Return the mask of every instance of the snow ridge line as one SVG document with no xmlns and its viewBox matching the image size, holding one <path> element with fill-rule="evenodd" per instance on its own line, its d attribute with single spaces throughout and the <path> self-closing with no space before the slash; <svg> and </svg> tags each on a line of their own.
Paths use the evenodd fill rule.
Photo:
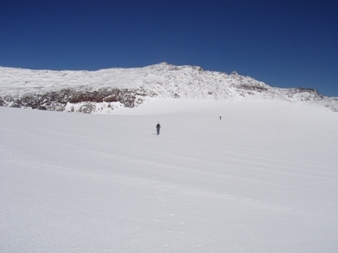
<svg viewBox="0 0 338 253">
<path fill-rule="evenodd" d="M 306 88 L 288 88 L 284 89 L 270 86 L 247 76 L 239 75 L 236 71 L 229 74 L 212 71 L 204 71 L 201 67 L 191 66 L 176 66 L 165 63 L 161 63 L 141 68 L 123 69 L 119 68 L 94 71 L 58 71 L 21 69 L 0 67 L 0 106 L 46 110 L 89 113 L 108 113 L 114 110 L 126 107 L 132 108 L 148 101 L 152 98 L 167 98 L 230 101 L 243 100 L 281 100 L 296 103 L 307 103 L 327 107 L 334 111 L 338 111 L 338 98 L 325 97 L 319 94 L 317 90 Z"/>
</svg>

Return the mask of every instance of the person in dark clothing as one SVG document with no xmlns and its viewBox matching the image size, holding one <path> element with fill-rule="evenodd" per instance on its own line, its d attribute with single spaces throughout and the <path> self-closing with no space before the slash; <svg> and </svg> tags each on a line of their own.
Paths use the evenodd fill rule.
<svg viewBox="0 0 338 253">
<path fill-rule="evenodd" d="M 160 130 L 161 126 L 159 123 L 156 125 L 157 135 L 159 135 L 160 134 Z"/>
</svg>

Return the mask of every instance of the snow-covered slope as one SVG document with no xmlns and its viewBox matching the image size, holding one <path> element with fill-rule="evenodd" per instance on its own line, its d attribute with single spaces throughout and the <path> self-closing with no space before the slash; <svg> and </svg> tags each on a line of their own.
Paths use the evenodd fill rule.
<svg viewBox="0 0 338 253">
<path fill-rule="evenodd" d="M 115 110 L 110 115 L 57 113 L 33 110 L 22 110 L 0 107 L 0 253 L 32 252 L 37 253 L 92 253 L 123 252 L 156 253 L 166 252 L 227 253 L 299 253 L 338 252 L 338 155 L 338 119 L 336 114 L 324 108 L 277 101 L 225 101 L 163 99 L 141 105 L 134 109 Z M 155 136 L 155 126 L 159 121 L 162 125 L 161 134 Z"/>
<path fill-rule="evenodd" d="M 331 98 L 322 96 L 314 89 L 287 89 L 275 88 L 247 76 L 242 76 L 235 72 L 228 74 L 219 72 L 205 71 L 199 67 L 189 66 L 176 66 L 162 63 L 141 68 L 119 69 L 105 69 L 97 71 L 58 71 L 18 69 L 0 67 L 0 105 L 4 106 L 64 111 L 77 111 L 90 113 L 95 112 L 108 112 L 121 107 L 134 107 L 154 97 L 159 98 L 183 98 L 205 100 L 279 100 L 316 104 L 328 107 L 334 111 L 338 111 L 338 98 Z"/>
</svg>

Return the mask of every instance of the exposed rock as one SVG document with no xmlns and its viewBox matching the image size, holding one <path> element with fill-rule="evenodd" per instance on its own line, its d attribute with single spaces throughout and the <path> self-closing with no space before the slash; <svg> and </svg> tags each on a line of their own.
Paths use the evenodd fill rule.
<svg viewBox="0 0 338 253">
<path fill-rule="evenodd" d="M 4 106 L 22 108 L 28 108 L 41 110 L 60 111 L 65 111 L 66 106 L 68 103 L 73 104 L 83 103 L 76 111 L 73 107 L 72 111 L 86 113 L 90 113 L 94 112 L 96 108 L 94 104 L 104 102 L 109 104 L 119 102 L 125 107 L 131 108 L 143 102 L 143 97 L 147 95 L 144 90 L 122 89 L 115 89 L 108 88 L 89 91 L 85 91 L 73 89 L 63 89 L 59 91 L 46 92 L 42 94 L 41 93 L 31 94 L 33 93 L 24 94 L 18 97 L 14 97 L 10 95 L 0 96 L 0 106 Z M 156 94 L 151 94 L 149 95 L 153 96 Z"/>
</svg>

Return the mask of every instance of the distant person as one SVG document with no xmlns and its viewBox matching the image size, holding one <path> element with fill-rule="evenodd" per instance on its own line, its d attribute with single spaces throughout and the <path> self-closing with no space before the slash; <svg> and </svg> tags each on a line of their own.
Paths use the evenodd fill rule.
<svg viewBox="0 0 338 253">
<path fill-rule="evenodd" d="M 220 121 L 222 118 L 220 115 L 219 117 Z"/>
<path fill-rule="evenodd" d="M 159 123 L 156 125 L 157 135 L 159 135 L 160 134 L 160 130 L 161 126 Z"/>
</svg>

